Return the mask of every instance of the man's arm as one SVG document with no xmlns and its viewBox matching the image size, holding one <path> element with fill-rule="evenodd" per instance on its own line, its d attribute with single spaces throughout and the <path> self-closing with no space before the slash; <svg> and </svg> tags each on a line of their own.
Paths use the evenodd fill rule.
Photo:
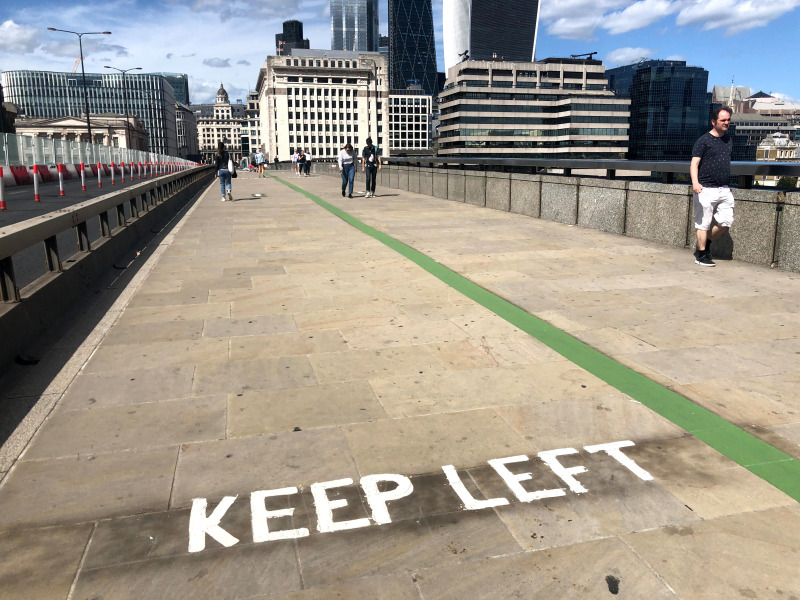
<svg viewBox="0 0 800 600">
<path fill-rule="evenodd" d="M 690 168 L 690 173 L 692 184 L 692 188 L 694 192 L 698 194 L 702 191 L 703 187 L 699 182 L 698 177 L 699 166 L 701 161 L 701 157 L 692 157 Z"/>
</svg>

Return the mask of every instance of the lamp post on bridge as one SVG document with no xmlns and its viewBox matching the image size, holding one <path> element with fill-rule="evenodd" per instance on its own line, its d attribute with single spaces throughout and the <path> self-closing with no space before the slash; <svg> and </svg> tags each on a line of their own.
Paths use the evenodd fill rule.
<svg viewBox="0 0 800 600">
<path fill-rule="evenodd" d="M 87 127 L 89 138 L 89 143 L 92 144 L 93 142 L 90 121 L 90 117 L 88 95 L 86 84 L 84 65 L 82 46 L 82 35 L 110 35 L 111 31 L 99 32 L 82 32 L 82 33 L 48 27 L 48 31 L 56 31 L 70 33 L 78 36 L 79 42 L 80 58 L 82 74 L 82 82 L 84 94 L 85 106 L 87 121 Z"/>
<path fill-rule="evenodd" d="M 122 73 L 122 79 L 124 98 L 124 103 L 126 123 L 126 145 L 130 150 L 131 140 L 129 124 L 128 99 L 126 80 L 126 72 L 133 70 L 142 70 L 142 67 L 136 67 L 123 70 L 112 66 L 103 66 L 107 69 L 112 69 Z"/>
</svg>

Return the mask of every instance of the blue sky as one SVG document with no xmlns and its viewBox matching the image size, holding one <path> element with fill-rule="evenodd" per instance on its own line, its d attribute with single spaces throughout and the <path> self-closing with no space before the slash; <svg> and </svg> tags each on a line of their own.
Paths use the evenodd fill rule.
<svg viewBox="0 0 800 600">
<path fill-rule="evenodd" d="M 235 101 L 256 86 L 258 71 L 267 55 L 274 54 L 274 36 L 285 19 L 298 19 L 304 23 L 304 31 L 314 48 L 330 48 L 329 0 L 118 0 L 114 2 L 55 2 L 48 0 L 0 0 L 0 70 L 38 69 L 70 72 L 79 54 L 76 36 L 46 31 L 47 26 L 76 31 L 112 31 L 110 36 L 84 36 L 84 52 L 87 72 L 101 72 L 105 64 L 121 68 L 142 67 L 144 71 L 170 71 L 190 74 L 190 95 L 194 103 L 211 102 L 221 81 Z M 800 80 L 796 73 L 800 26 L 800 0 L 542 0 L 536 58 L 594 52 L 608 68 L 645 58 L 676 58 L 709 70 L 709 86 L 737 84 L 800 102 Z M 433 0 L 439 69 L 443 71 L 442 48 L 442 1 Z M 380 0 L 382 34 L 387 31 L 386 0 Z"/>
</svg>

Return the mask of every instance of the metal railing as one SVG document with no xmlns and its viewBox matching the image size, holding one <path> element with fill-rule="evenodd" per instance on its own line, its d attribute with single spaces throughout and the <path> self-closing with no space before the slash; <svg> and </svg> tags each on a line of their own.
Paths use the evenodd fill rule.
<svg viewBox="0 0 800 600">
<path fill-rule="evenodd" d="M 100 240 L 96 245 L 109 238 L 136 219 L 209 173 L 212 167 L 197 167 L 191 169 L 150 180 L 31 219 L 3 227 L 0 233 L 0 300 L 7 302 L 16 302 L 20 300 L 20 291 L 14 273 L 14 256 L 38 244 L 42 244 L 47 275 L 63 271 L 63 263 L 57 240 L 59 234 L 74 229 L 77 236 L 77 252 L 88 252 L 92 249 L 87 222 L 99 217 Z M 113 226 L 109 213 L 115 214 Z"/>
<path fill-rule="evenodd" d="M 384 164 L 442 168 L 469 169 L 485 171 L 509 171 L 533 173 L 545 173 L 554 169 L 567 176 L 577 171 L 604 171 L 607 179 L 616 179 L 619 171 L 632 171 L 641 172 L 643 177 L 651 177 L 656 172 L 663 183 L 673 183 L 676 175 L 689 175 L 690 161 L 646 161 L 624 160 L 586 159 L 511 158 L 470 158 L 454 156 L 416 157 L 390 157 L 381 158 Z M 731 162 L 731 177 L 739 177 L 739 187 L 751 189 L 755 176 L 800 177 L 800 162 L 735 162 Z"/>
<path fill-rule="evenodd" d="M 0 135 L 0 165 L 22 165 L 31 166 L 37 164 L 74 164 L 117 163 L 176 163 L 193 166 L 195 163 L 186 159 L 145 151 L 59 139 L 5 133 Z"/>
</svg>

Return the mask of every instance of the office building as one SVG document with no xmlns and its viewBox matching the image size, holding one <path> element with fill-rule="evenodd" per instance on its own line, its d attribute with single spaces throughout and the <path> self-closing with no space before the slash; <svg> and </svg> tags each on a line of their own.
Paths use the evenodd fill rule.
<svg viewBox="0 0 800 600">
<path fill-rule="evenodd" d="M 257 92 L 253 91 L 248 93 L 242 132 L 242 145 L 244 150 L 245 144 L 249 149 L 249 156 L 254 157 L 256 153 L 260 150 L 265 152 L 265 148 L 261 138 L 260 113 L 260 106 Z"/>
<path fill-rule="evenodd" d="M 389 97 L 389 148 L 392 155 L 412 155 L 429 154 L 432 146 L 432 115 L 433 97 L 421 89 L 407 89 L 405 90 L 391 90 Z"/>
<path fill-rule="evenodd" d="M 431 0 L 388 0 L 389 18 L 390 89 L 405 89 L 412 83 L 418 83 L 427 94 L 433 95 L 437 93 L 437 69 Z"/>
<path fill-rule="evenodd" d="M 349 142 L 356 148 L 364 147 L 369 136 L 385 155 L 389 155 L 387 134 L 389 129 L 387 66 L 385 57 L 378 53 L 294 49 L 291 56 L 268 56 L 259 74 L 257 88 L 260 107 L 262 138 L 271 159 L 276 156 L 283 161 L 288 160 L 296 148 L 308 149 L 315 159 L 335 159 L 345 143 Z"/>
<path fill-rule="evenodd" d="M 604 67 L 600 61 L 552 58 L 537 62 L 466 61 L 450 68 L 444 92 L 440 92 L 439 155 L 454 156 L 488 156 L 502 158 L 529 158 L 535 156 L 553 158 L 592 159 L 597 158 L 622 159 L 628 149 L 629 100 L 615 96 L 607 87 Z"/>
<path fill-rule="evenodd" d="M 178 153 L 175 99 L 173 88 L 166 78 L 160 75 L 128 73 L 124 79 L 127 92 L 127 112 L 122 74 L 115 72 L 107 74 L 86 74 L 90 116 L 109 113 L 120 115 L 128 114 L 140 118 L 148 131 L 149 151 L 174 156 Z M 2 82 L 7 100 L 19 106 L 20 118 L 50 119 L 67 116 L 82 117 L 85 111 L 84 93 L 81 75 L 67 72 L 29 71 L 3 71 Z M 93 143 L 102 144 L 104 133 L 93 130 Z M 81 139 L 88 142 L 88 131 Z"/>
<path fill-rule="evenodd" d="M 377 52 L 379 48 L 379 17 L 378 0 L 331 0 L 330 4 L 331 22 L 331 49 L 340 51 Z"/>
<path fill-rule="evenodd" d="M 215 104 L 198 104 L 191 106 L 197 118 L 199 149 L 203 162 L 211 162 L 220 141 L 224 142 L 227 150 L 235 161 L 249 154 L 249 148 L 243 148 L 242 141 L 243 126 L 246 122 L 245 104 L 231 103 L 227 92 L 221 83 L 216 95 Z"/>
<path fill-rule="evenodd" d="M 184 74 L 165 72 L 155 72 L 150 75 L 159 75 L 163 77 L 169 82 L 173 89 L 175 101 L 184 105 L 188 106 L 192 103 L 190 101 L 188 75 Z"/>
<path fill-rule="evenodd" d="M 199 161 L 199 144 L 197 122 L 197 118 L 193 110 L 188 106 L 176 101 L 176 120 L 178 144 L 178 157 Z"/>
<path fill-rule="evenodd" d="M 495 58 L 509 62 L 530 62 L 535 60 L 535 49 L 539 15 L 539 0 L 443 0 L 443 37 L 445 68 L 448 72 L 451 67 L 465 59 L 484 61 Z"/>
<path fill-rule="evenodd" d="M 796 122 L 790 117 L 782 116 L 771 116 L 754 113 L 750 114 L 744 113 L 734 113 L 731 118 L 731 125 L 728 133 L 733 136 L 733 143 L 732 160 L 739 161 L 756 161 L 757 149 L 760 143 L 771 134 L 784 134 L 791 141 L 795 141 L 797 133 L 796 126 L 800 121 Z"/>
<path fill-rule="evenodd" d="M 710 130 L 711 95 L 708 91 L 708 71 L 700 67 L 688 66 L 685 61 L 669 60 L 646 60 L 634 64 L 606 70 L 609 86 L 617 95 L 630 99 L 630 147 L 627 158 L 632 160 L 683 161 L 690 159 L 693 146 L 699 136 Z"/>
<path fill-rule="evenodd" d="M 291 20 L 283 22 L 283 32 L 275 35 L 276 43 L 276 54 L 283 55 L 289 54 L 291 50 L 295 48 L 306 49 L 310 48 L 310 43 L 308 39 L 304 39 L 303 34 L 303 23 L 296 20 Z"/>
</svg>

